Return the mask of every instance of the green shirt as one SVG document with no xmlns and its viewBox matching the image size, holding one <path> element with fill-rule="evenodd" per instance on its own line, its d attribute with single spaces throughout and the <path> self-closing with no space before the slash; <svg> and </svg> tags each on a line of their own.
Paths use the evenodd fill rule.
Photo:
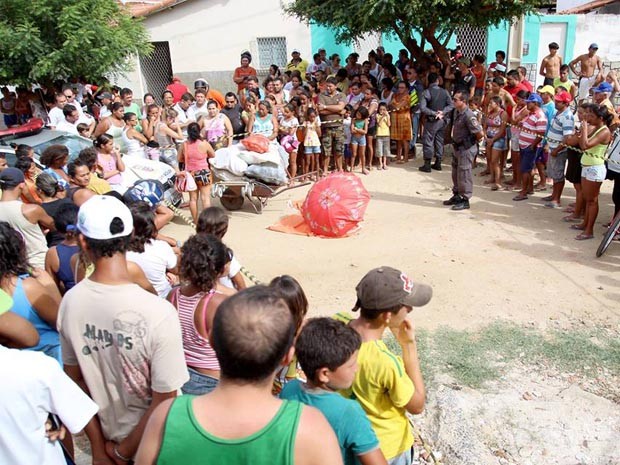
<svg viewBox="0 0 620 465">
<path fill-rule="evenodd" d="M 157 461 L 157 465 L 202 465 L 207 464 L 244 465 L 248 464 L 257 465 L 294 465 L 294 451 L 296 435 L 303 404 L 293 401 L 284 401 L 275 416 L 264 428 L 249 436 L 237 439 L 224 439 L 216 437 L 202 428 L 195 417 L 192 404 L 195 396 L 184 395 L 175 399 L 167 416 L 162 443 Z"/>
<path fill-rule="evenodd" d="M 135 127 L 135 128 L 138 132 L 142 132 L 141 122 L 143 119 L 143 115 L 142 115 L 140 107 L 134 102 L 133 102 L 128 106 L 124 106 L 124 112 L 126 113 L 130 113 L 128 112 L 134 113 L 137 117 L 138 123 Z"/>
</svg>

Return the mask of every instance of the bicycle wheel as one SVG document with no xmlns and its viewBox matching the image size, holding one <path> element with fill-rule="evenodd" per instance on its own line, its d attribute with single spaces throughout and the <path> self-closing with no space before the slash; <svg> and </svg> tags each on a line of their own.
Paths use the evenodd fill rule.
<svg viewBox="0 0 620 465">
<path fill-rule="evenodd" d="M 613 240 L 615 236 L 620 230 L 620 213 L 614 219 L 610 225 L 601 242 L 596 252 L 596 258 L 601 257 L 606 251 Z"/>
</svg>

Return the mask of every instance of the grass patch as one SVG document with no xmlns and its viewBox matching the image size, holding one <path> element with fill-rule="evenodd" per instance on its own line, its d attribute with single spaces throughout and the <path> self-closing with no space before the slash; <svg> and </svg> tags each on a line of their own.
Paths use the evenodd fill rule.
<svg viewBox="0 0 620 465">
<path fill-rule="evenodd" d="M 598 327 L 564 331 L 555 330 L 544 332 L 506 322 L 495 322 L 477 331 L 463 331 L 442 327 L 433 332 L 418 330 L 417 335 L 420 363 L 427 383 L 432 384 L 437 373 L 445 373 L 451 376 L 457 383 L 474 388 L 479 388 L 487 382 L 498 379 L 518 361 L 526 365 L 543 364 L 564 373 L 568 372 L 589 377 L 597 376 L 601 369 L 605 369 L 613 376 L 620 376 L 620 339 L 617 335 Z M 385 338 L 386 345 L 397 354 L 401 353 L 398 343 L 390 333 Z"/>
</svg>

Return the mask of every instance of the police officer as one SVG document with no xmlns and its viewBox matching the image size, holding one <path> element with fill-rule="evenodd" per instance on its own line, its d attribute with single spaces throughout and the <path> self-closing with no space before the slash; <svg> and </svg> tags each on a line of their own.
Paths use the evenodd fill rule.
<svg viewBox="0 0 620 465">
<path fill-rule="evenodd" d="M 454 98 L 455 116 L 452 137 L 454 149 L 452 164 L 453 196 L 442 203 L 447 206 L 452 206 L 452 210 L 462 210 L 470 208 L 469 201 L 473 192 L 473 182 L 472 169 L 473 161 L 477 152 L 477 142 L 483 138 L 483 130 L 475 115 L 468 107 L 469 94 L 464 92 L 456 92 Z"/>
<path fill-rule="evenodd" d="M 452 99 L 447 91 L 438 85 L 438 75 L 435 73 L 429 73 L 428 78 L 428 88 L 424 91 L 420 104 L 420 110 L 425 119 L 423 135 L 423 149 L 424 165 L 418 169 L 423 172 L 431 172 L 431 163 L 434 154 L 436 158 L 432 168 L 439 171 L 441 170 L 441 160 L 443 155 L 444 141 L 444 133 L 451 113 L 454 107 Z"/>
</svg>

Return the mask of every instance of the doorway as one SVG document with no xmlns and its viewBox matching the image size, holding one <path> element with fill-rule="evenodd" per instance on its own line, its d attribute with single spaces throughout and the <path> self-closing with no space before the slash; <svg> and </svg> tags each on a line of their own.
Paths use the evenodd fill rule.
<svg viewBox="0 0 620 465">
<path fill-rule="evenodd" d="M 558 53 L 564 60 L 566 55 L 566 43 L 567 23 L 563 22 L 558 23 L 542 23 L 540 26 L 538 52 L 536 73 L 535 88 L 543 84 L 544 77 L 539 74 L 540 65 L 545 56 L 549 54 L 548 44 L 552 42 L 558 43 L 559 47 Z"/>
</svg>

